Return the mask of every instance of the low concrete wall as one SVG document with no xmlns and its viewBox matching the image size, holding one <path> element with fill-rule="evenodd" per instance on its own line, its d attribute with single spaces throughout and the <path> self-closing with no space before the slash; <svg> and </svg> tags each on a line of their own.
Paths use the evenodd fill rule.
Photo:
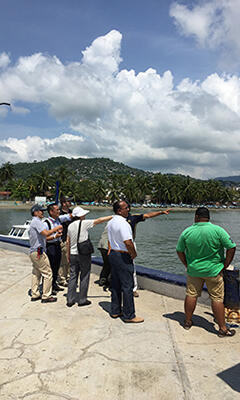
<svg viewBox="0 0 240 400">
<path fill-rule="evenodd" d="M 165 271 L 146 268 L 140 265 L 136 265 L 136 268 L 139 288 L 147 290 L 163 295 L 177 299 L 183 300 L 185 298 L 186 280 L 186 276 L 165 272 Z M 207 305 L 210 305 L 210 301 L 206 286 L 204 285 L 202 296 L 198 300 L 199 303 Z M 98 257 L 92 257 L 92 264 L 95 264 L 94 271 L 97 274 L 99 274 L 99 268 L 95 266 L 102 266 L 103 264 L 102 259 Z"/>
<path fill-rule="evenodd" d="M 163 295 L 177 299 L 183 300 L 185 298 L 186 280 L 186 276 L 165 272 L 165 271 L 146 268 L 140 265 L 136 265 L 136 268 L 139 288 L 147 290 Z M 24 244 L 21 246 L 0 241 L 0 247 L 9 250 L 29 254 L 29 249 L 28 245 Z M 103 263 L 102 258 L 92 256 L 92 271 L 98 275 L 100 271 L 99 266 L 102 267 Z M 206 286 L 204 285 L 202 296 L 198 300 L 199 303 L 207 305 L 210 305 L 209 295 L 208 295 Z"/>
</svg>

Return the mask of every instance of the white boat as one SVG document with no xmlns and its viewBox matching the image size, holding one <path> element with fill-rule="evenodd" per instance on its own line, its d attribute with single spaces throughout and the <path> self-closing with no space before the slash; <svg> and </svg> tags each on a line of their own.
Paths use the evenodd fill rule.
<svg viewBox="0 0 240 400">
<path fill-rule="evenodd" d="M 31 221 L 32 220 L 26 220 L 24 224 L 22 225 L 13 225 L 8 234 L 7 235 L 1 234 L 0 235 L 0 247 L 8 250 L 19 251 L 26 253 L 28 253 L 29 249 L 29 237 L 28 233 Z"/>
</svg>

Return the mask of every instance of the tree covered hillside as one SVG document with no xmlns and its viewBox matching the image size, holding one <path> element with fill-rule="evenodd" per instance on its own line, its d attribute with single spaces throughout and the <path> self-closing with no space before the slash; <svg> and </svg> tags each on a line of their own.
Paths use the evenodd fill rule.
<svg viewBox="0 0 240 400">
<path fill-rule="evenodd" d="M 96 202 L 101 203 L 104 199 L 111 203 L 115 200 L 124 198 L 133 203 L 143 204 L 147 200 L 158 204 L 162 203 L 206 204 L 218 202 L 224 204 L 234 201 L 240 201 L 240 193 L 233 188 L 224 187 L 221 182 L 214 180 L 205 181 L 181 175 L 154 173 L 138 170 L 105 158 L 85 159 L 68 159 L 64 157 L 56 157 L 46 161 L 29 163 L 20 163 L 16 164 L 6 163 L 0 167 L 0 191 L 10 191 L 12 200 L 33 200 L 36 195 L 44 195 L 50 199 L 54 199 L 56 188 L 56 181 L 60 182 L 60 195 L 73 196 L 75 202 Z"/>
<path fill-rule="evenodd" d="M 18 163 L 14 165 L 14 169 L 16 178 L 26 179 L 34 174 L 39 174 L 45 168 L 51 176 L 56 173 L 60 167 L 63 167 L 77 179 L 93 179 L 91 180 L 101 179 L 108 180 L 111 175 L 116 174 L 128 174 L 132 176 L 142 175 L 145 176 L 150 174 L 150 173 L 137 169 L 129 167 L 121 163 L 115 162 L 107 158 L 91 158 L 87 159 L 81 158 L 75 159 L 73 158 L 69 159 L 65 157 L 55 157 L 44 161 L 28 163 Z"/>
</svg>

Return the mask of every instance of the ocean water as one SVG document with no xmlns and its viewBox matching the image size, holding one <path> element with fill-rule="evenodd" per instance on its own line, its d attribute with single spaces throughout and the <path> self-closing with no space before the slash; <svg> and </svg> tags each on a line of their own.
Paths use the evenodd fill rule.
<svg viewBox="0 0 240 400">
<path fill-rule="evenodd" d="M 177 211 L 173 210 L 169 215 L 163 215 L 153 218 L 147 220 L 138 224 L 136 240 L 138 257 L 136 258 L 135 262 L 148 268 L 159 269 L 173 273 L 184 274 L 185 269 L 177 257 L 175 249 L 179 235 L 185 228 L 193 223 L 194 219 L 194 211 Z M 237 250 L 233 261 L 233 265 L 240 268 L 240 249 L 238 248 L 240 236 L 240 210 L 213 210 L 211 213 L 211 222 L 221 226 L 227 230 L 237 245 Z M 29 211 L 17 209 L 0 209 L 0 233 L 7 234 L 13 224 L 22 224 L 27 219 L 32 219 Z M 99 224 L 90 231 L 90 236 L 95 248 L 95 255 L 100 257 L 100 253 L 97 249 L 97 245 L 105 224 Z M 87 217 L 89 219 L 94 219 L 101 216 L 112 215 L 111 210 L 91 210 Z M 133 209 L 132 213 L 146 213 L 151 211 L 148 209 L 134 211 Z"/>
</svg>

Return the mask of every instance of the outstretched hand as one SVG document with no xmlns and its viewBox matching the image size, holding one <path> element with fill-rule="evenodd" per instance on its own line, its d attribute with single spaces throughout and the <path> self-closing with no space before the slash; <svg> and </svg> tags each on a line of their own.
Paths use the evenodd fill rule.
<svg viewBox="0 0 240 400">
<path fill-rule="evenodd" d="M 164 210 L 163 213 L 164 214 L 168 215 L 171 210 L 172 209 L 166 209 L 168 210 Z"/>
</svg>

